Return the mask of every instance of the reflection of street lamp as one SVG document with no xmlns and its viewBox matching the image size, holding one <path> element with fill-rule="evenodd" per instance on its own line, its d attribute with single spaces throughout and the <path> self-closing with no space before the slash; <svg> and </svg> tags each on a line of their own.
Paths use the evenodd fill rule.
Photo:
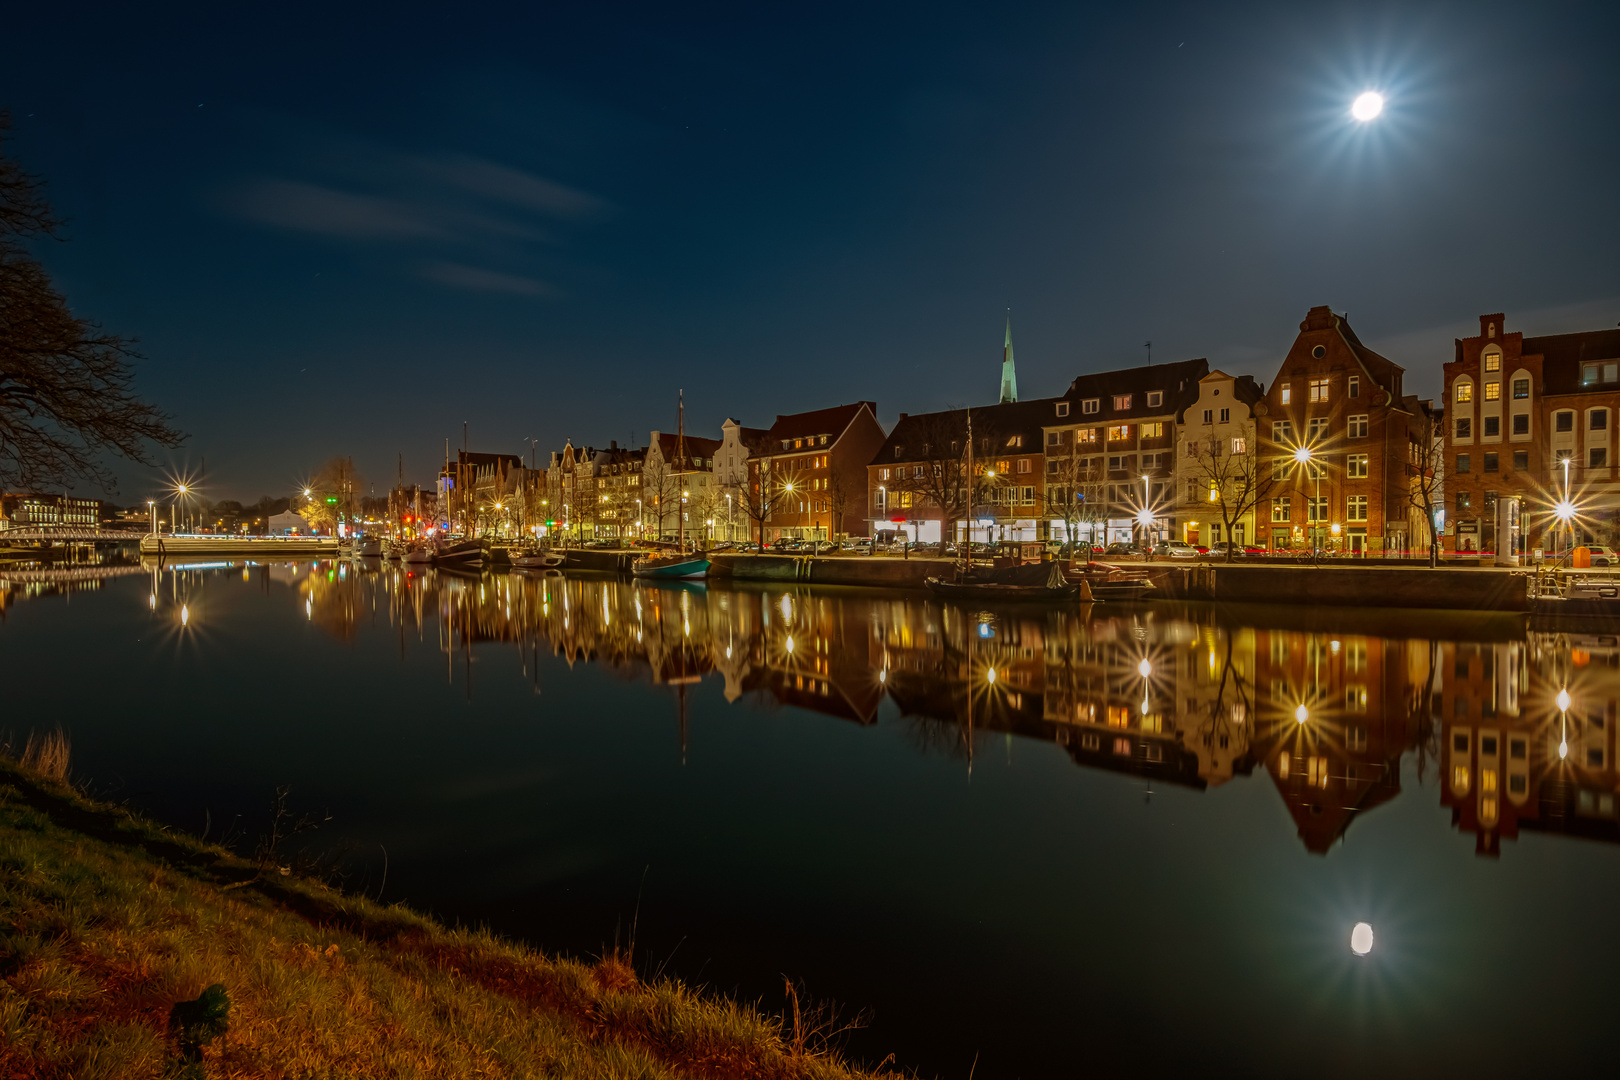
<svg viewBox="0 0 1620 1080">
<path fill-rule="evenodd" d="M 1300 703 L 1294 711 L 1294 717 L 1298 723 L 1302 725 L 1306 723 L 1309 717 L 1308 710 L 1305 704 Z"/>
<path fill-rule="evenodd" d="M 1315 496 L 1308 516 L 1313 527 L 1312 533 L 1313 541 L 1313 565 L 1318 565 L 1319 555 L 1320 486 L 1322 471 L 1320 467 L 1313 465 L 1313 455 L 1309 446 L 1299 446 L 1294 453 L 1294 459 L 1300 464 L 1312 467 L 1316 483 Z"/>
<path fill-rule="evenodd" d="M 1561 713 L 1561 739 L 1558 750 L 1560 759 L 1567 759 L 1568 752 L 1567 735 L 1567 714 L 1572 700 L 1567 689 L 1561 689 L 1556 698 L 1557 703 Z"/>
</svg>

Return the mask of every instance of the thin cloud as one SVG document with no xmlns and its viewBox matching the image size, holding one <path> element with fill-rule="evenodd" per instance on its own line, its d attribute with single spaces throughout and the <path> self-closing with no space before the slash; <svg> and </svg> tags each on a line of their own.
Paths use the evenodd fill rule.
<svg viewBox="0 0 1620 1080">
<path fill-rule="evenodd" d="M 539 297 L 553 296 L 557 292 L 552 286 L 538 279 L 449 262 L 436 262 L 423 268 L 422 276 L 428 280 L 451 287 L 471 291 Z"/>
<path fill-rule="evenodd" d="M 264 180 L 251 185 L 242 196 L 241 207 L 246 216 L 262 223 L 315 234 L 360 239 L 445 238 L 445 231 L 426 217 L 419 207 L 407 201 L 349 193 L 309 183 L 280 180 Z"/>
<path fill-rule="evenodd" d="M 485 160 L 465 156 L 423 161 L 423 165 L 431 174 L 458 188 L 486 198 L 564 218 L 577 218 L 591 216 L 603 211 L 607 204 L 601 199 L 534 174 Z"/>
</svg>

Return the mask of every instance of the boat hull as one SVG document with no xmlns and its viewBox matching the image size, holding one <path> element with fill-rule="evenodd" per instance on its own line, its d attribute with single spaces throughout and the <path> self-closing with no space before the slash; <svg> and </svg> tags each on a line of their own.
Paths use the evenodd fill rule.
<svg viewBox="0 0 1620 1080">
<path fill-rule="evenodd" d="M 988 583 L 954 583 L 935 578 L 926 578 L 924 584 L 932 593 L 951 599 L 1003 602 L 1061 602 L 1075 599 L 1079 592 L 1079 585 L 1050 586 L 1046 585 L 1015 585 Z"/>
<path fill-rule="evenodd" d="M 643 578 L 685 579 L 706 578 L 711 562 L 705 558 L 681 557 L 638 560 L 631 568 L 633 576 Z"/>
</svg>

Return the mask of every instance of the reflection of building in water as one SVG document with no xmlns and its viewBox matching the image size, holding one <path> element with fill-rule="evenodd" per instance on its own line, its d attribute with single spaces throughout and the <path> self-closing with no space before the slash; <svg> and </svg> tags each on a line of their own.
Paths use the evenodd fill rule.
<svg viewBox="0 0 1620 1080">
<path fill-rule="evenodd" d="M 1324 854 L 1358 815 L 1396 798 L 1400 791 L 1400 760 L 1406 749 L 1416 744 L 1418 718 L 1427 706 L 1426 695 L 1416 688 L 1428 686 L 1428 651 L 1426 643 L 1397 641 L 1361 635 L 1338 635 L 1282 630 L 1255 631 L 1255 670 L 1257 701 L 1253 750 L 1284 798 L 1307 850 Z"/>
<path fill-rule="evenodd" d="M 972 755 L 977 735 L 1003 731 L 1053 741 L 1080 765 L 1203 789 L 1263 767 L 1284 800 L 1308 851 L 1325 853 L 1359 815 L 1399 795 L 1402 754 L 1416 748 L 1421 778 L 1437 733 L 1444 802 L 1487 854 L 1523 826 L 1617 840 L 1614 729 L 1620 709 L 1620 639 L 1542 635 L 1506 644 L 1456 644 L 1280 629 L 1249 630 L 1163 604 L 1100 615 L 1105 605 L 1044 611 L 1031 615 L 983 614 L 921 596 L 844 597 L 795 587 L 731 590 L 597 578 L 456 575 L 391 568 L 368 575 L 341 563 L 303 564 L 298 588 L 311 621 L 344 639 L 383 614 L 399 628 L 402 653 L 408 632 L 444 651 L 448 678 L 471 678 L 471 649 L 508 646 L 524 668 L 542 652 L 676 689 L 679 694 L 716 672 L 728 702 L 748 696 L 869 725 L 886 695 L 929 737 Z"/>
<path fill-rule="evenodd" d="M 1452 810 L 1453 825 L 1476 835 L 1476 853 L 1497 856 L 1502 838 L 1515 839 L 1522 827 L 1618 842 L 1614 729 L 1620 709 L 1620 641 L 1612 636 L 1534 634 L 1527 643 L 1441 644 L 1441 760 L 1444 767 L 1441 802 Z"/>
</svg>

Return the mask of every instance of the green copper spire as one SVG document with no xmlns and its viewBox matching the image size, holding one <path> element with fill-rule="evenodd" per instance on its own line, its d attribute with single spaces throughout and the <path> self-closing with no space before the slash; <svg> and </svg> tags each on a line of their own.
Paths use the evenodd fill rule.
<svg viewBox="0 0 1620 1080">
<path fill-rule="evenodd" d="M 1011 329 L 1010 309 L 1009 309 L 1006 326 L 1000 390 L 1000 403 L 1014 403 L 1018 401 Z"/>
</svg>

